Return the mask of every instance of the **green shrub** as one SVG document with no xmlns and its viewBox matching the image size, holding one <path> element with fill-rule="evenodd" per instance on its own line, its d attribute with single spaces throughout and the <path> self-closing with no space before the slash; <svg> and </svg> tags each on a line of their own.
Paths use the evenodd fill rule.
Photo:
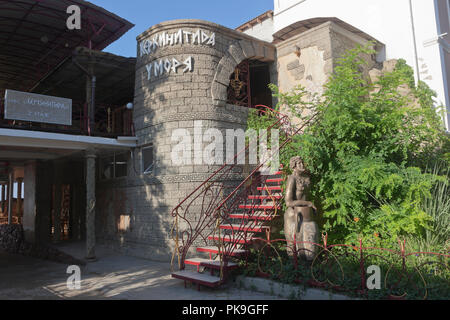
<svg viewBox="0 0 450 320">
<path fill-rule="evenodd" d="M 351 50 L 341 58 L 325 89 L 323 97 L 309 96 L 304 88 L 298 86 L 288 93 L 280 93 L 275 85 L 270 85 L 279 102 L 276 110 L 286 105 L 292 113 L 304 122 L 313 119 L 302 134 L 296 135 L 283 151 L 280 158 L 288 175 L 289 158 L 297 154 L 302 157 L 312 175 L 312 196 L 321 213 L 322 229 L 328 232 L 331 242 L 354 243 L 361 237 L 378 245 L 396 246 L 398 239 L 407 236 L 421 237 L 431 230 L 436 217 L 427 210 L 427 205 L 433 198 L 433 190 L 438 183 L 447 184 L 448 177 L 426 172 L 426 165 L 448 157 L 449 138 L 433 105 L 434 92 L 422 81 L 415 87 L 412 69 L 403 60 L 399 60 L 394 70 L 384 74 L 373 85 L 365 76 L 363 70 L 366 62 L 361 58 L 361 53 L 372 54 L 368 46 Z M 262 121 L 253 113 L 250 117 L 250 127 L 266 126 L 274 118 L 271 114 Z"/>
</svg>

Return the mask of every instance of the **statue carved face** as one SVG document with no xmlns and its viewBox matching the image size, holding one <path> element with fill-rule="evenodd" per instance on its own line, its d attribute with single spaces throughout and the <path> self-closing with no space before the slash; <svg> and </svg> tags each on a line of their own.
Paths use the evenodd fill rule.
<svg viewBox="0 0 450 320">
<path fill-rule="evenodd" d="M 292 171 L 298 174 L 303 173 L 306 171 L 303 161 L 299 156 L 297 156 L 290 159 L 290 167 Z"/>
</svg>

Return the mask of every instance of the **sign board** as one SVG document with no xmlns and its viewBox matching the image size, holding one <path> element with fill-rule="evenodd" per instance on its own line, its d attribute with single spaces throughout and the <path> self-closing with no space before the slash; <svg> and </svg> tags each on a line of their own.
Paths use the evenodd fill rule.
<svg viewBox="0 0 450 320">
<path fill-rule="evenodd" d="M 6 90 L 5 97 L 5 119 L 57 124 L 66 125 L 72 125 L 72 100 L 70 99 L 42 95 L 11 90 Z"/>
</svg>

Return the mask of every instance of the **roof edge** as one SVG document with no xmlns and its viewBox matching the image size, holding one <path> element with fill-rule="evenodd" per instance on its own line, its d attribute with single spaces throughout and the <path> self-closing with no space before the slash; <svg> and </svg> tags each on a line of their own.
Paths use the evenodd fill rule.
<svg viewBox="0 0 450 320">
<path fill-rule="evenodd" d="M 274 14 L 273 10 L 268 10 L 262 14 L 244 23 L 235 29 L 236 30 L 242 32 L 257 24 L 261 23 L 266 20 L 273 17 L 275 15 Z"/>
<path fill-rule="evenodd" d="M 186 27 L 198 27 L 203 26 L 227 33 L 231 36 L 241 39 L 245 39 L 253 41 L 258 42 L 271 47 L 275 47 L 272 43 L 254 37 L 238 31 L 234 29 L 229 28 L 222 25 L 205 20 L 197 19 L 178 19 L 174 20 L 170 20 L 159 23 L 152 26 L 137 36 L 136 39 L 139 42 L 150 34 L 157 30 L 163 31 L 171 28 L 175 25 L 183 25 Z"/>
</svg>

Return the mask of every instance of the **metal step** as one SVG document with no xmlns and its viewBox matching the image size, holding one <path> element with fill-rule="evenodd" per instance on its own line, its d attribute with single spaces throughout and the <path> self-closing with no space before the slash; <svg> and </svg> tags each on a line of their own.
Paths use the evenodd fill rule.
<svg viewBox="0 0 450 320">
<path fill-rule="evenodd" d="M 172 273 L 172 277 L 175 278 L 187 281 L 210 287 L 215 287 L 219 286 L 222 282 L 220 278 L 206 274 L 184 270 L 183 270 Z"/>
<path fill-rule="evenodd" d="M 220 238 L 217 236 L 210 236 L 209 235 L 208 240 L 221 241 L 224 243 L 229 243 L 244 244 L 248 244 L 252 242 L 252 237 L 247 237 L 232 235 L 224 235 L 220 236 Z"/>
<path fill-rule="evenodd" d="M 231 230 L 245 232 L 253 232 L 257 233 L 262 232 L 266 229 L 270 227 L 266 226 L 258 225 L 255 223 L 249 223 L 247 224 L 226 224 L 220 225 L 220 228 L 224 230 Z"/>
<path fill-rule="evenodd" d="M 249 195 L 248 198 L 250 200 L 271 200 L 272 198 L 278 200 L 280 200 L 282 197 L 282 195 L 271 195 L 273 196 L 265 195 Z"/>
<path fill-rule="evenodd" d="M 283 182 L 283 178 L 269 178 L 271 179 L 266 179 L 266 181 L 264 182 L 269 183 L 281 183 Z"/>
<path fill-rule="evenodd" d="M 257 190 L 260 191 L 266 191 L 268 189 L 270 191 L 275 191 L 273 190 L 279 191 L 283 191 L 281 186 L 269 186 L 265 187 L 257 187 Z"/>
<path fill-rule="evenodd" d="M 197 247 L 196 251 L 197 250 L 199 252 L 204 252 L 208 253 L 217 254 L 219 253 L 218 247 L 216 246 L 206 246 L 204 247 Z M 248 251 L 247 250 L 234 248 L 231 253 L 230 251 L 226 254 L 229 256 L 239 256 L 244 254 Z"/>
<path fill-rule="evenodd" d="M 279 215 L 259 214 L 251 214 L 253 215 L 246 214 L 242 214 L 236 213 L 238 214 L 230 214 L 228 217 L 232 219 L 240 219 L 253 220 L 270 221 L 274 219 L 275 218 L 279 217 Z"/>
<path fill-rule="evenodd" d="M 257 209 L 264 210 L 274 210 L 275 208 L 275 206 L 273 205 L 263 205 L 252 204 L 248 205 L 239 205 L 239 209 L 250 209 L 259 210 Z M 277 209 L 280 210 L 280 206 L 278 206 Z"/>
</svg>

